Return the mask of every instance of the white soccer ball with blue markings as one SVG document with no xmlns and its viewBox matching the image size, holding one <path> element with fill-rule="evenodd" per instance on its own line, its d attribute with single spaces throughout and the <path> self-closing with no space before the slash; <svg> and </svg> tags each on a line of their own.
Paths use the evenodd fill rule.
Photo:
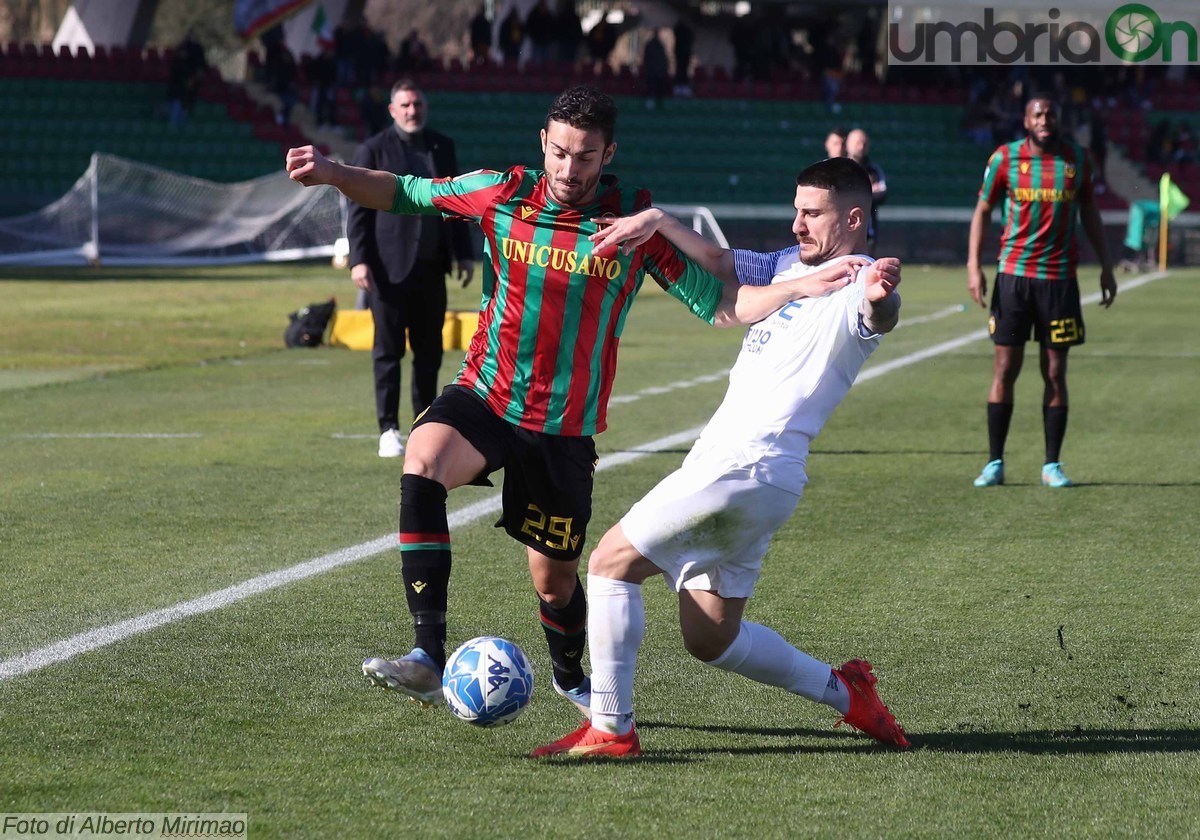
<svg viewBox="0 0 1200 840">
<path fill-rule="evenodd" d="M 534 683 L 533 671 L 526 656 L 516 644 L 498 637 L 479 637 L 462 644 L 447 660 L 442 679 L 443 695 L 450 710 L 460 719 L 477 726 L 489 727 L 511 723 L 525 710 L 532 696 Z"/>
</svg>

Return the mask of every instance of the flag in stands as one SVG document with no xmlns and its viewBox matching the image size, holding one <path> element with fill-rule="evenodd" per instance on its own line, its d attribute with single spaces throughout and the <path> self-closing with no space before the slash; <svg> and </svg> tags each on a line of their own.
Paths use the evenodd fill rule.
<svg viewBox="0 0 1200 840">
<path fill-rule="evenodd" d="M 234 7 L 234 25 L 239 36 L 247 40 L 255 37 L 278 24 L 312 4 L 313 0 L 236 0 Z"/>
<path fill-rule="evenodd" d="M 331 49 L 334 45 L 334 41 L 332 29 L 323 3 L 318 3 L 313 18 L 311 26 L 311 30 L 315 36 L 318 44 L 323 49 Z"/>
</svg>

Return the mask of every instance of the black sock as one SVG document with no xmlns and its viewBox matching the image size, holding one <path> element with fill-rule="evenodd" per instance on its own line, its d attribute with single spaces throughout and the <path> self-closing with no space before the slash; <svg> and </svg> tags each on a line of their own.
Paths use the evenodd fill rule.
<svg viewBox="0 0 1200 840">
<path fill-rule="evenodd" d="M 1060 461 L 1060 454 L 1065 435 L 1067 424 L 1068 410 L 1067 406 L 1056 407 L 1044 406 L 1043 411 L 1046 454 L 1046 464 Z"/>
<path fill-rule="evenodd" d="M 560 687 L 567 691 L 583 683 L 585 675 L 581 664 L 586 644 L 586 597 L 582 583 L 576 577 L 576 586 L 567 605 L 562 608 L 556 608 L 544 601 L 540 601 L 540 618 L 547 641 L 555 679 Z"/>
<path fill-rule="evenodd" d="M 989 442 L 989 461 L 1002 459 L 1013 412 L 1013 403 L 994 403 L 988 402 L 987 407 L 987 419 Z"/>
<path fill-rule="evenodd" d="M 422 648 L 442 667 L 445 662 L 447 596 L 451 567 L 451 556 L 446 507 L 447 491 L 440 483 L 420 476 L 405 474 L 401 480 L 401 497 L 399 522 L 402 571 L 408 608 L 413 618 L 416 646 Z"/>
</svg>

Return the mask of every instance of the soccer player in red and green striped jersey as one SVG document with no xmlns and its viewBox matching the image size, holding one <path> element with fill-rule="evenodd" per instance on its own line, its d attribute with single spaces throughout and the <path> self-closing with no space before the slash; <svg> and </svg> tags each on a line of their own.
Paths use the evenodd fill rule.
<svg viewBox="0 0 1200 840">
<path fill-rule="evenodd" d="M 414 651 L 395 660 L 368 657 L 362 670 L 375 683 L 429 705 L 441 699 L 441 671 L 445 662 L 447 592 L 451 565 L 446 503 L 447 491 L 468 484 L 488 484 L 487 475 L 504 467 L 503 509 L 499 525 L 525 546 L 553 668 L 553 688 L 586 711 L 591 688 L 581 664 L 585 646 L 586 604 L 577 570 L 590 514 L 595 452 L 592 436 L 604 430 L 619 341 L 629 307 L 647 275 L 704 320 L 719 325 L 751 324 L 805 293 L 800 283 L 728 287 L 658 235 L 632 249 L 594 250 L 588 235 L 597 232 L 599 217 L 624 216 L 651 205 L 647 191 L 626 189 L 602 170 L 613 158 L 616 107 L 611 98 L 587 86 L 564 91 L 551 106 L 541 136 L 544 170 L 514 167 L 502 172 L 480 171 L 452 178 L 425 179 L 333 163 L 311 146 L 288 150 L 286 164 L 290 177 L 303 185 L 331 184 L 361 206 L 401 213 L 441 213 L 474 221 L 483 230 L 485 255 L 480 320 L 457 378 L 415 422 L 408 440 L 401 484 L 400 535 L 403 580 L 415 631 Z"/>
<path fill-rule="evenodd" d="M 1088 151 L 1061 135 L 1059 107 L 1053 99 L 1036 94 L 1027 101 L 1024 115 L 1025 139 L 1000 146 L 990 157 L 970 227 L 968 262 L 968 290 L 977 304 L 987 307 L 987 281 L 981 267 L 982 242 L 994 207 L 1003 200 L 1003 221 L 998 270 L 990 304 L 989 331 L 995 346 L 993 376 L 988 398 L 989 461 L 974 482 L 977 488 L 1004 484 L 1004 449 L 1012 416 L 1015 384 L 1023 364 L 1025 345 L 1031 334 L 1040 343 L 1040 366 L 1044 380 L 1043 417 L 1046 450 L 1041 483 L 1054 487 L 1071 487 L 1060 460 L 1068 413 L 1067 358 L 1069 347 L 1084 343 L 1085 334 L 1077 275 L 1078 249 L 1076 222 L 1080 221 L 1100 261 L 1101 306 L 1110 307 L 1118 291 L 1094 195 L 1094 164 Z"/>
</svg>

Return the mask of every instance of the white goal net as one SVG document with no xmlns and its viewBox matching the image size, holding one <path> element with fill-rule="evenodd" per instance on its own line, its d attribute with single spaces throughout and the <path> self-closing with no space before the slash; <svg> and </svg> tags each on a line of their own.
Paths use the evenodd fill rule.
<svg viewBox="0 0 1200 840">
<path fill-rule="evenodd" d="M 239 183 L 220 183 L 188 176 L 110 155 L 94 153 L 88 169 L 62 198 L 31 214 L 0 219 L 0 265 L 193 265 L 285 261 L 334 255 L 336 241 L 344 236 L 342 198 L 333 187 L 301 188 L 282 172 Z"/>
</svg>

